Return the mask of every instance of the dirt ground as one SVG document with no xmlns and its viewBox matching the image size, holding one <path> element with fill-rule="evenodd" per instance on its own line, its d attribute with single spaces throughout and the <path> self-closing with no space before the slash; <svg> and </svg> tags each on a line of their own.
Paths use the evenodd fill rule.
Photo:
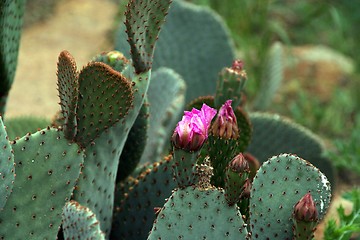
<svg viewBox="0 0 360 240">
<path fill-rule="evenodd" d="M 10 92 L 6 115 L 9 117 L 25 115 L 36 115 L 51 118 L 59 108 L 56 84 L 57 60 L 59 53 L 63 50 L 68 50 L 76 60 L 78 69 L 80 69 L 95 55 L 100 52 L 105 51 L 112 50 L 112 46 L 106 38 L 114 23 L 115 16 L 117 12 L 117 7 L 114 1 L 108 0 L 62 0 L 57 6 L 53 15 L 44 21 L 32 25 L 24 29 L 21 40 L 17 70 L 15 80 L 12 88 Z"/>
</svg>

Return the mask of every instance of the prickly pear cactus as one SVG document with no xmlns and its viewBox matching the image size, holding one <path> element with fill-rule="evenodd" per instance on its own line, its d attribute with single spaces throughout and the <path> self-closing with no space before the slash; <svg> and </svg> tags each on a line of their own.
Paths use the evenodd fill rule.
<svg viewBox="0 0 360 240">
<path fill-rule="evenodd" d="M 281 86 L 283 78 L 284 69 L 283 56 L 283 51 L 284 51 L 282 46 L 279 42 L 275 42 L 270 48 L 268 54 L 265 64 L 260 86 L 259 91 L 256 96 L 253 106 L 254 110 L 258 111 L 267 109 L 271 103 L 274 96 L 277 91 Z"/>
<path fill-rule="evenodd" d="M 20 138 L 23 136 L 28 133 L 34 133 L 49 126 L 50 122 L 50 121 L 45 118 L 41 117 L 27 116 L 22 116 L 18 117 L 14 117 L 6 118 L 5 124 L 7 133 L 10 140 L 15 140 L 16 138 Z"/>
<path fill-rule="evenodd" d="M 207 8 L 202 7 L 183 1 L 177 0 L 172 3 L 166 22 L 161 32 L 154 55 L 154 60 L 153 69 L 155 70 L 161 67 L 166 67 L 172 69 L 184 78 L 187 86 L 187 90 L 185 101 L 186 103 L 197 97 L 215 93 L 216 79 L 221 68 L 230 65 L 234 57 L 234 48 L 229 31 L 220 17 L 214 12 Z M 115 48 L 128 56 L 129 48 L 121 26 L 115 41 Z M 205 60 L 210 58 L 211 61 Z"/>
<path fill-rule="evenodd" d="M 141 108 L 139 113 L 130 131 L 123 150 L 120 157 L 116 183 L 122 180 L 131 174 L 136 168 L 141 160 L 147 145 L 148 137 L 149 113 L 149 105 L 147 99 L 145 99 L 144 103 Z"/>
<path fill-rule="evenodd" d="M 64 135 L 63 131 L 52 128 L 47 128 L 32 134 L 28 134 L 22 138 L 12 142 L 12 146 L 15 158 L 15 168 L 16 176 L 12 192 L 4 208 L 0 213 L 0 237 L 3 239 L 52 239 L 56 236 L 61 223 L 61 217 L 62 209 L 66 202 L 70 200 L 76 181 L 80 173 L 83 163 L 84 154 L 77 144 L 68 142 Z M 14 231 L 9 231 L 9 229 L 14 229 Z"/>
<path fill-rule="evenodd" d="M 324 150 L 322 140 L 309 130 L 295 123 L 288 119 L 275 114 L 263 113 L 250 113 L 250 119 L 253 126 L 253 133 L 251 142 L 247 150 L 249 152 L 253 155 L 261 162 L 266 161 L 268 157 L 284 153 L 293 153 L 310 162 L 324 173 L 325 173 L 334 188 L 336 184 L 335 179 L 334 169 L 330 161 L 323 156 Z"/>
<path fill-rule="evenodd" d="M 76 115 L 77 103 L 79 96 L 79 78 L 76 63 L 74 59 L 71 54 L 67 51 L 62 51 L 59 56 L 57 65 L 58 69 L 57 74 L 58 80 L 57 84 L 59 93 L 62 118 L 64 122 L 63 127 L 67 138 L 71 140 L 74 139 L 78 130 Z"/>
<path fill-rule="evenodd" d="M 162 209 L 157 213 L 157 217 L 149 235 L 148 240 L 157 239 L 240 239 L 246 239 L 248 233 L 244 222 L 240 213 L 235 205 L 229 206 L 226 201 L 224 196 L 224 192 L 215 188 L 205 189 L 199 189 L 191 186 L 184 189 L 176 189 L 166 202 Z"/>
<path fill-rule="evenodd" d="M 170 196 L 172 191 L 176 186 L 173 178 L 171 165 L 173 164 L 172 158 L 167 157 L 162 161 L 155 163 L 142 172 L 137 178 L 131 178 L 127 180 L 131 182 L 128 187 L 128 191 L 119 189 L 126 194 L 120 195 L 115 200 L 115 207 L 111 238 L 116 239 L 145 239 L 151 229 L 152 224 L 156 217 L 155 209 L 163 206 L 166 198 Z"/>
<path fill-rule="evenodd" d="M 13 150 L 8 139 L 7 133 L 3 124 L 1 117 L 0 118 L 0 140 L 1 150 L 2 148 L 0 155 L 0 173 L 2 177 L 0 180 L 0 209 L 3 209 L 12 191 L 15 178 L 15 174 L 14 159 Z"/>
<path fill-rule="evenodd" d="M 292 229 L 293 223 L 292 219 L 293 207 L 306 193 L 311 193 L 314 199 L 320 219 L 323 218 L 330 203 L 331 197 L 331 191 L 330 184 L 325 175 L 308 162 L 294 155 L 286 154 L 283 154 L 273 157 L 266 161 L 259 169 L 253 181 L 251 192 L 250 205 L 250 228 L 253 239 L 292 239 Z"/>
<path fill-rule="evenodd" d="M 14 79 L 17 62 L 20 38 L 21 36 L 21 31 L 25 6 L 25 0 L 4 0 L 0 2 L 0 115 L 4 115 L 8 93 L 12 84 Z"/>
<path fill-rule="evenodd" d="M 110 233 L 114 201 L 115 182 L 120 156 L 130 130 L 136 119 L 143 104 L 150 80 L 153 51 L 156 40 L 170 4 L 170 0 L 153 0 L 145 1 L 131 0 L 127 7 L 125 24 L 131 49 L 132 65 L 127 67 L 120 73 L 104 64 L 97 62 L 90 63 L 90 66 L 100 66 L 95 68 L 96 72 L 106 70 L 101 76 L 107 77 L 116 75 L 122 81 L 115 81 L 108 88 L 100 89 L 101 82 L 87 83 L 83 92 L 80 84 L 79 90 L 80 102 L 77 108 L 77 118 L 78 130 L 82 132 L 75 135 L 76 141 L 81 141 L 86 147 L 87 156 L 83 173 L 78 183 L 78 190 L 74 192 L 74 199 L 94 212 L 100 221 L 101 229 L 108 237 Z M 82 75 L 83 69 L 78 78 L 82 76 L 90 81 L 96 79 L 93 71 Z M 95 119 L 93 121 L 91 114 L 94 106 L 85 99 L 91 97 L 98 111 L 94 112 Z M 116 84 L 122 85 L 126 89 L 125 85 L 131 86 L 131 90 L 121 91 L 116 92 Z M 83 112 L 89 114 L 90 118 L 78 113 L 80 108 L 84 108 Z M 110 89 L 114 91 L 108 96 L 101 96 Z M 100 123 L 103 131 L 99 131 L 94 123 Z M 114 108 L 114 115 L 104 110 Z M 97 96 L 104 101 L 102 103 L 96 102 Z M 94 134 L 88 136 L 89 130 Z M 83 126 L 80 121 L 87 122 Z M 125 114 L 118 115 L 116 111 Z M 89 139 L 95 137 L 90 141 Z"/>
<path fill-rule="evenodd" d="M 105 240 L 105 235 L 100 229 L 100 224 L 96 218 L 96 217 L 89 208 L 84 207 L 75 201 L 70 201 L 65 204 L 62 217 L 63 223 L 62 228 L 63 226 L 63 233 L 65 239 L 90 239 Z"/>
</svg>

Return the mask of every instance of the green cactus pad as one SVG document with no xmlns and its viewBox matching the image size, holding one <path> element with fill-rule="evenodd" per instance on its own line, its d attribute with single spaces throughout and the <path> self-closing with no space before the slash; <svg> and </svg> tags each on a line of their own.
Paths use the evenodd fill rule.
<svg viewBox="0 0 360 240">
<path fill-rule="evenodd" d="M 49 125 L 50 121 L 46 119 L 41 117 L 27 116 L 22 116 L 20 117 L 6 118 L 5 124 L 9 139 L 12 140 L 23 137 L 25 134 L 29 133 L 33 133 L 37 132 L 37 131 L 45 128 Z"/>
<path fill-rule="evenodd" d="M 148 143 L 144 151 L 141 162 L 149 161 L 153 162 L 160 158 L 163 153 L 170 147 L 170 138 L 177 122 L 181 117 L 184 106 L 184 97 L 186 88 L 184 80 L 173 70 L 166 68 L 160 68 L 152 74 L 151 81 L 148 92 L 148 97 L 150 106 L 150 110 L 148 138 Z"/>
<path fill-rule="evenodd" d="M 161 26 L 163 23 L 167 14 L 171 0 L 149 0 L 145 1 L 141 0 L 130 0 L 127 7 L 127 11 L 125 13 L 126 21 L 125 19 L 126 32 L 128 37 L 128 41 L 130 45 L 132 59 L 136 72 L 139 73 L 146 72 L 151 69 L 152 65 L 154 48 Z"/>
<path fill-rule="evenodd" d="M 335 182 L 335 174 L 334 169 L 330 161 L 323 156 L 324 152 L 323 144 L 319 138 L 309 130 L 285 118 L 275 114 L 261 113 L 250 113 L 250 119 L 253 125 L 253 131 L 252 140 L 247 150 L 250 153 L 258 159 L 260 163 L 266 161 L 269 157 L 283 153 L 293 153 L 310 162 L 322 171 L 328 178 L 332 185 L 332 189 L 334 190 Z"/>
<path fill-rule="evenodd" d="M 172 166 L 173 162 L 169 156 L 165 160 L 155 163 L 137 178 L 130 189 L 126 194 L 125 198 L 121 197 L 121 199 L 115 199 L 116 204 L 120 204 L 116 210 L 114 216 L 111 237 L 113 239 L 146 239 L 149 232 L 156 217 L 154 208 L 161 207 L 165 204 L 165 199 L 171 195 L 171 191 L 176 187 L 173 177 Z M 121 204 L 119 201 L 122 199 Z"/>
<path fill-rule="evenodd" d="M 166 67 L 174 70 L 183 77 L 188 87 L 185 100 L 186 103 L 199 96 L 213 94 L 215 90 L 218 73 L 223 67 L 229 66 L 234 58 L 234 49 L 229 32 L 221 18 L 213 11 L 207 8 L 202 7 L 183 1 L 174 1 L 171 6 L 166 21 L 160 34 L 160 37 L 155 50 L 153 69 L 155 70 L 161 67 Z M 115 48 L 125 53 L 129 51 L 128 45 L 124 40 L 123 28 L 120 28 L 117 35 Z"/>
<path fill-rule="evenodd" d="M 13 191 L 9 198 L 4 210 L 0 212 L 0 238 L 5 239 L 54 239 L 60 226 L 62 209 L 65 204 L 70 198 L 83 163 L 83 151 L 75 144 L 69 143 L 65 137 L 63 132 L 53 128 L 48 128 L 31 135 L 29 134 L 20 139 L 13 142 L 12 145 L 14 151 L 16 176 Z"/>
<path fill-rule="evenodd" d="M 3 115 L 5 111 L 6 102 L 7 100 L 8 92 L 14 80 L 17 63 L 18 54 L 24 10 L 25 10 L 25 0 L 4 0 L 0 2 L 0 114 Z"/>
<path fill-rule="evenodd" d="M 133 172 L 136 167 L 140 161 L 146 145 L 147 141 L 147 131 L 149 123 L 149 106 L 146 100 L 143 104 L 137 117 L 129 133 L 123 150 L 121 154 L 119 164 L 116 183 L 124 179 Z"/>
<path fill-rule="evenodd" d="M 224 188 L 225 184 L 225 170 L 227 166 L 234 157 L 241 152 L 237 140 L 233 139 L 229 139 L 227 140 L 216 137 L 210 135 L 207 142 L 205 147 L 203 148 L 207 148 L 205 156 L 209 154 L 210 158 L 211 164 L 214 169 L 214 174 L 211 183 L 215 186 Z"/>
<path fill-rule="evenodd" d="M 270 48 L 266 60 L 266 64 L 263 73 L 261 81 L 260 88 L 257 94 L 254 104 L 254 109 L 259 110 L 264 110 L 269 107 L 275 94 L 280 87 L 283 79 L 284 68 L 283 57 L 283 47 L 279 42 L 275 42 Z"/>
<path fill-rule="evenodd" d="M 140 175 L 148 169 L 151 168 L 149 163 L 145 163 L 147 164 L 139 164 L 133 172 L 125 179 L 117 183 L 116 186 L 115 191 L 114 210 L 115 214 L 119 209 L 121 204 L 132 187 L 138 182 L 137 179 Z"/>
<path fill-rule="evenodd" d="M 0 177 L 1 175 L 0 182 L 0 211 L 4 207 L 12 191 L 15 178 L 14 156 L 12 148 L 8 139 L 7 133 L 3 124 L 1 117 L 0 118 L 0 145 L 1 149 L 0 156 Z"/>
<path fill-rule="evenodd" d="M 79 73 L 79 100 L 77 108 L 77 118 L 78 132 L 75 141 L 86 147 L 90 143 L 103 132 L 125 117 L 132 105 L 133 95 L 130 82 L 119 73 L 104 63 L 94 62 L 89 64 Z"/>
<path fill-rule="evenodd" d="M 78 74 L 75 60 L 70 53 L 66 51 L 62 51 L 59 56 L 58 61 L 58 67 L 57 76 L 58 80 L 57 82 L 60 100 L 61 111 L 64 121 L 63 127 L 64 129 L 65 135 L 69 140 L 73 140 L 77 132 L 76 111 L 79 94 L 79 85 Z"/>
<path fill-rule="evenodd" d="M 319 220 L 323 218 L 329 205 L 331 198 L 331 193 L 330 184 L 324 174 L 308 162 L 294 155 L 286 154 L 282 154 L 273 157 L 265 162 L 260 168 L 254 179 L 251 191 L 250 206 L 250 227 L 253 239 L 292 239 L 292 227 L 293 223 L 291 218 L 294 206 L 306 193 L 310 192 L 316 205 L 319 216 Z"/>
<path fill-rule="evenodd" d="M 243 239 L 247 239 L 247 229 L 240 213 L 235 205 L 230 207 L 226 202 L 223 191 L 217 189 L 199 190 L 193 187 L 189 187 L 184 189 L 178 189 L 174 191 L 158 214 L 147 240 L 158 239 Z"/>
<path fill-rule="evenodd" d="M 80 205 L 80 204 L 75 201 L 71 201 L 66 203 L 64 208 L 62 217 L 63 221 L 63 231 L 65 239 L 88 239 L 105 240 L 105 235 L 100 229 L 100 225 L 94 213 L 90 209 Z"/>
<path fill-rule="evenodd" d="M 110 231 L 114 202 L 114 193 L 117 170 L 121 151 L 126 138 L 124 139 L 119 139 L 119 132 L 119 128 L 113 128 L 106 132 L 105 132 L 86 148 L 86 156 L 83 170 L 78 182 L 76 190 L 74 192 L 74 199 L 82 205 L 87 207 L 95 213 L 101 225 L 101 230 L 108 235 Z M 119 140 L 123 140 L 124 142 L 119 144 Z"/>
</svg>

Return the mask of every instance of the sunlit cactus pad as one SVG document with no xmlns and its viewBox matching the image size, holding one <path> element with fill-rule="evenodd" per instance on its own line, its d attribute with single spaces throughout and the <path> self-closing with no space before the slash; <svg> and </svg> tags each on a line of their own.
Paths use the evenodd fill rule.
<svg viewBox="0 0 360 240">
<path fill-rule="evenodd" d="M 251 190 L 250 207 L 250 227 L 253 239 L 292 239 L 292 227 L 293 223 L 291 219 L 294 205 L 307 193 L 310 192 L 316 205 L 319 216 L 319 220 L 323 218 L 330 203 L 331 197 L 331 191 L 330 184 L 325 175 L 308 162 L 294 155 L 286 154 L 272 157 L 261 166 L 253 181 L 253 185 Z"/>
</svg>

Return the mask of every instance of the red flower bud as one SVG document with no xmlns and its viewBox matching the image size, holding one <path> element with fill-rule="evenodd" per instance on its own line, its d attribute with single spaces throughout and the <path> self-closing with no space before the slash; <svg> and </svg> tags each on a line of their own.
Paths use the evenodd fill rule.
<svg viewBox="0 0 360 240">
<path fill-rule="evenodd" d="M 294 209 L 294 217 L 297 221 L 312 222 L 317 222 L 318 220 L 318 214 L 315 203 L 314 202 L 310 193 L 308 193 L 303 196 L 295 206 Z"/>
<path fill-rule="evenodd" d="M 237 139 L 239 136 L 239 131 L 237 123 L 237 120 L 233 110 L 231 106 L 232 100 L 227 100 L 222 106 L 219 111 L 218 115 L 213 125 L 211 130 L 213 135 L 225 139 Z"/>
</svg>

